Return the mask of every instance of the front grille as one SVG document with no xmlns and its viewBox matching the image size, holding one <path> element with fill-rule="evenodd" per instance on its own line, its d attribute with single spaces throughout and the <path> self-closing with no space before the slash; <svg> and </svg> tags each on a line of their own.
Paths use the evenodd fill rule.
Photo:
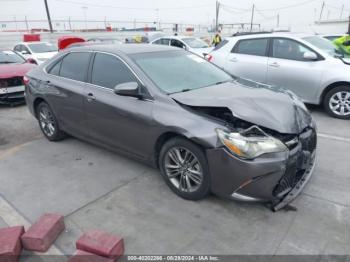
<svg viewBox="0 0 350 262">
<path fill-rule="evenodd" d="M 313 162 L 311 158 L 313 157 L 313 153 L 316 148 L 317 140 L 317 135 L 314 129 L 308 128 L 302 133 L 298 136 L 299 143 L 294 146 L 294 148 L 299 147 L 296 152 L 291 155 L 286 167 L 286 171 L 284 175 L 280 180 L 274 189 L 273 194 L 274 196 L 279 198 L 284 196 L 291 190 L 293 189 L 303 176 L 305 172 Z"/>
<path fill-rule="evenodd" d="M 23 81 L 23 77 L 15 77 L 11 78 L 5 79 L 0 79 L 0 88 L 3 87 L 7 87 L 20 86 L 24 84 Z"/>
</svg>

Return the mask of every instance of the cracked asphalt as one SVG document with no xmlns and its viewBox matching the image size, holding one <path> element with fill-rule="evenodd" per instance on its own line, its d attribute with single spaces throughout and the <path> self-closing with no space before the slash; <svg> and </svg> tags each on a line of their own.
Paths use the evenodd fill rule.
<svg viewBox="0 0 350 262">
<path fill-rule="evenodd" d="M 27 227 L 45 212 L 56 212 L 65 215 L 67 229 L 57 240 L 50 254 L 62 253 L 69 256 L 75 252 L 75 242 L 82 232 L 91 229 L 100 229 L 125 237 L 126 254 L 236 254 L 273 255 L 277 254 L 320 255 L 350 255 L 350 164 L 349 160 L 350 136 L 350 121 L 339 120 L 330 118 L 318 107 L 309 107 L 319 127 L 318 158 L 314 174 L 304 191 L 292 204 L 298 211 L 282 211 L 274 213 L 261 204 L 230 201 L 213 196 L 198 202 L 190 202 L 179 198 L 170 191 L 163 181 L 157 170 L 125 157 L 72 138 L 56 143 L 49 142 L 41 134 L 36 121 L 29 113 L 25 105 L 11 108 L 2 106 L 0 110 L 0 227 L 22 223 Z"/>
</svg>

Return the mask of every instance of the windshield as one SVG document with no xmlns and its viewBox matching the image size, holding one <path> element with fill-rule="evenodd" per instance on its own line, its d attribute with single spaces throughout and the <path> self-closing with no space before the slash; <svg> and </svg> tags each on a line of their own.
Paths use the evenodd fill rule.
<svg viewBox="0 0 350 262">
<path fill-rule="evenodd" d="M 342 51 L 336 47 L 333 43 L 321 37 L 317 36 L 310 36 L 312 37 L 308 37 L 302 38 L 306 41 L 320 49 L 328 53 L 329 55 L 334 56 L 342 56 L 344 55 Z"/>
<path fill-rule="evenodd" d="M 207 48 L 210 46 L 207 43 L 200 39 L 196 38 L 183 38 L 182 40 L 189 46 L 192 48 Z"/>
<path fill-rule="evenodd" d="M 34 44 L 28 44 L 29 47 L 33 53 L 39 53 L 52 52 L 56 52 L 57 50 L 57 48 L 53 45 L 49 43 L 36 43 Z"/>
<path fill-rule="evenodd" d="M 232 77 L 220 69 L 198 56 L 184 51 L 172 51 L 170 52 L 152 52 L 132 55 L 132 58 L 159 88 L 169 94 L 188 91 L 225 82 L 232 81 Z"/>
<path fill-rule="evenodd" d="M 19 55 L 12 51 L 0 51 L 0 64 L 9 63 L 24 63 L 26 62 L 24 58 L 23 58 Z"/>
</svg>

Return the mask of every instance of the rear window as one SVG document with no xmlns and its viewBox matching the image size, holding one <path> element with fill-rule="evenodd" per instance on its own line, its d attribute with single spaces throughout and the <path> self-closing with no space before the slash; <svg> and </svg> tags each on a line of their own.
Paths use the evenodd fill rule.
<svg viewBox="0 0 350 262">
<path fill-rule="evenodd" d="M 264 38 L 265 39 L 252 39 L 240 40 L 236 45 L 232 51 L 234 53 L 251 55 L 258 56 L 266 56 L 267 49 L 268 43 L 268 39 Z"/>
</svg>

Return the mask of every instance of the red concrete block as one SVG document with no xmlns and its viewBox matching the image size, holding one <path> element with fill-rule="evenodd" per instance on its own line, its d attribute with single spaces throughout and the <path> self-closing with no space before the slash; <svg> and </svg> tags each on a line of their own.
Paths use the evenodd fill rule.
<svg viewBox="0 0 350 262">
<path fill-rule="evenodd" d="M 61 232 L 65 229 L 64 218 L 63 216 L 56 214 L 45 214 L 40 217 L 38 221 L 30 227 L 26 233 L 22 235 L 22 239 L 21 237 L 23 247 L 28 250 L 43 252 L 46 252 Z"/>
<path fill-rule="evenodd" d="M 124 251 L 124 243 L 122 237 L 112 235 L 101 231 L 94 230 L 86 233 L 81 236 L 76 243 L 76 248 L 79 250 L 90 252 L 100 256 L 116 259 L 123 255 Z"/>
<path fill-rule="evenodd" d="M 14 226 L 16 227 L 12 227 L 4 228 L 0 229 L 0 261 L 3 262 L 13 262 L 18 261 L 19 255 L 20 255 L 22 250 L 21 237 L 23 235 L 24 231 L 24 227 L 22 226 Z"/>
<path fill-rule="evenodd" d="M 70 262 L 114 262 L 115 260 L 113 259 L 100 256 L 84 251 L 79 250 L 67 261 Z"/>
</svg>

